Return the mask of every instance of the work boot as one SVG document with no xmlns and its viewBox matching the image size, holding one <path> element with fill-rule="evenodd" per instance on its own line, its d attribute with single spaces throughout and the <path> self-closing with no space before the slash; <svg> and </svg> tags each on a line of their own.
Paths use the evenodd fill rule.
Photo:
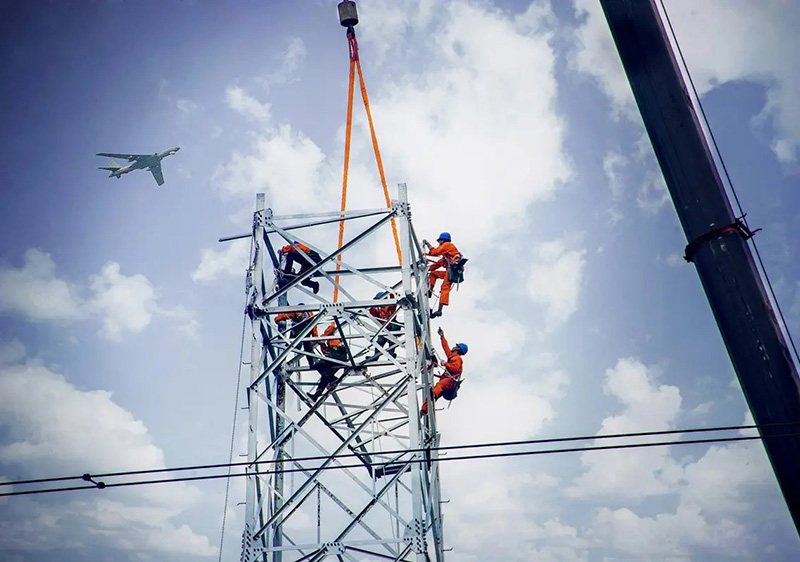
<svg viewBox="0 0 800 562">
<path fill-rule="evenodd" d="M 442 316 L 442 311 L 440 310 L 436 310 L 438 311 L 431 311 L 430 316 L 430 318 L 436 318 Z"/>
</svg>

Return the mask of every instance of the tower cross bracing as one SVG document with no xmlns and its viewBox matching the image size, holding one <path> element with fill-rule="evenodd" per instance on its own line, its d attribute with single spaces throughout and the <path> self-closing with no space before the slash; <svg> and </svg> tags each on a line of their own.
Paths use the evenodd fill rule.
<svg viewBox="0 0 800 562">
<path fill-rule="evenodd" d="M 398 185 L 399 196 L 389 208 L 280 216 L 265 206 L 264 194 L 258 194 L 253 224 L 253 249 L 247 284 L 251 342 L 246 509 L 242 562 L 358 561 L 387 560 L 424 562 L 444 560 L 437 454 L 438 438 L 434 408 L 425 416 L 420 417 L 420 401 L 430 397 L 432 350 L 429 323 L 427 265 L 413 229 L 405 184 Z M 320 261 L 294 275 L 286 275 L 279 248 L 300 243 L 319 254 Z M 402 265 L 372 264 L 370 258 L 394 220 L 399 228 Z M 338 366 L 337 382 L 317 399 L 310 396 L 321 377 L 315 369 L 323 359 Z M 335 358 L 323 356 L 319 346 L 334 339 L 344 343 L 345 353 Z M 350 238 L 338 249 L 329 230 L 344 220 Z M 389 318 L 378 318 L 369 312 L 377 307 L 395 307 Z M 280 314 L 304 312 L 303 321 L 275 320 Z M 321 283 L 318 295 L 311 291 L 309 280 Z M 332 302 L 333 287 L 338 287 L 339 302 Z M 323 335 L 329 325 L 334 332 Z"/>
</svg>

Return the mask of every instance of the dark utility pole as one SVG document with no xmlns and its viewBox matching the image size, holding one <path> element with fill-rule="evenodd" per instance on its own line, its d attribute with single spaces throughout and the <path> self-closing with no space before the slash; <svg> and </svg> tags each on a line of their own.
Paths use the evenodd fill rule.
<svg viewBox="0 0 800 562">
<path fill-rule="evenodd" d="M 746 241 L 752 235 L 734 215 L 687 91 L 655 4 L 652 0 L 600 0 L 649 136 L 687 239 L 686 259 L 694 263 L 755 422 L 760 425 L 765 448 L 796 527 L 800 532 L 800 436 L 800 393 L 800 381 Z"/>
</svg>

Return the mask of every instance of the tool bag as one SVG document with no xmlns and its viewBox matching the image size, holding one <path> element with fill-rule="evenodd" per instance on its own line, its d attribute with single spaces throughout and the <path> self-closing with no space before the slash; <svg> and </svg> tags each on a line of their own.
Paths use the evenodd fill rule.
<svg viewBox="0 0 800 562">
<path fill-rule="evenodd" d="M 448 265 L 448 281 L 454 284 L 458 284 L 464 281 L 464 267 L 468 259 L 461 256 L 457 259 Z"/>
<path fill-rule="evenodd" d="M 319 253 L 313 250 L 309 250 L 309 251 L 305 253 L 311 260 L 314 265 L 320 261 L 321 261 L 321 257 Z"/>
<path fill-rule="evenodd" d="M 440 396 L 446 400 L 450 401 L 454 400 L 457 396 L 458 391 L 463 381 L 460 378 L 455 380 L 455 387 L 448 389 L 443 390 Z"/>
</svg>

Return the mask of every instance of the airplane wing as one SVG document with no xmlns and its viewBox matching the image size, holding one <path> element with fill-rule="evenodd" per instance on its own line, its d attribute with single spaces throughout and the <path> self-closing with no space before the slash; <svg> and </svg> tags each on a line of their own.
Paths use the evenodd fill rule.
<svg viewBox="0 0 800 562">
<path fill-rule="evenodd" d="M 159 163 L 153 165 L 148 168 L 151 172 L 156 181 L 159 186 L 163 185 L 164 181 L 163 174 L 161 166 L 159 161 Z"/>
<path fill-rule="evenodd" d="M 95 155 L 99 156 L 117 158 L 125 159 L 129 161 L 135 161 L 146 157 L 153 156 L 151 155 L 134 154 L 114 153 L 98 153 Z"/>
</svg>

